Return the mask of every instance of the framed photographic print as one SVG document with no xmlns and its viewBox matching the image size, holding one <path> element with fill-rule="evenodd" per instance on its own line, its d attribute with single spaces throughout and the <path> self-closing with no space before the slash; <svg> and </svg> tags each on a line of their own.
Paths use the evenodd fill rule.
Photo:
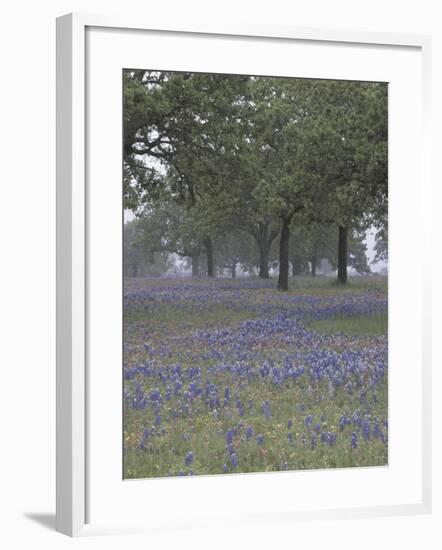
<svg viewBox="0 0 442 550">
<path fill-rule="evenodd" d="M 290 521 L 307 518 L 427 513 L 431 506 L 429 312 L 428 252 L 425 247 L 430 196 L 428 148 L 429 39 L 425 37 L 283 28 L 172 28 L 93 15 L 73 14 L 57 20 L 57 529 L 71 535 L 126 529 L 146 529 L 241 521 Z M 419 259 L 410 267 L 408 250 L 414 249 Z"/>
</svg>

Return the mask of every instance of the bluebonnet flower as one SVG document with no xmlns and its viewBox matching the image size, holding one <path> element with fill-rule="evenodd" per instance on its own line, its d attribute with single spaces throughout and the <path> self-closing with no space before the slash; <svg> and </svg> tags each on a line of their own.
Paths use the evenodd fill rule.
<svg viewBox="0 0 442 550">
<path fill-rule="evenodd" d="M 271 418 L 272 414 L 271 415 L 271 410 L 269 401 L 265 401 L 262 406 L 262 410 L 264 414 L 267 418 Z"/>
<path fill-rule="evenodd" d="M 234 453 L 230 455 L 230 461 L 233 468 L 236 469 L 238 465 L 238 462 L 237 457 L 235 453 Z"/>
<path fill-rule="evenodd" d="M 192 453 L 191 451 L 187 453 L 185 457 L 185 466 L 190 466 L 193 462 L 194 458 L 193 451 Z"/>
<path fill-rule="evenodd" d="M 339 428 L 341 432 L 344 430 L 347 422 L 346 421 L 346 417 L 342 415 L 341 416 L 339 420 Z"/>
<path fill-rule="evenodd" d="M 161 398 L 161 394 L 159 390 L 157 389 L 156 389 L 152 391 L 151 392 L 149 396 L 151 400 L 151 401 L 156 402 L 160 400 Z"/>
<path fill-rule="evenodd" d="M 309 429 L 310 429 L 313 422 L 313 416 L 310 414 L 306 416 L 305 421 L 305 426 Z"/>
<path fill-rule="evenodd" d="M 358 440 L 357 433 L 355 432 L 351 432 L 350 442 L 351 448 L 352 449 L 356 449 L 358 446 Z"/>
<path fill-rule="evenodd" d="M 124 406 L 135 432 L 128 428 L 125 452 L 131 453 L 134 449 L 158 451 L 163 442 L 158 436 L 170 435 L 170 457 L 179 457 L 183 451 L 171 451 L 172 444 L 182 448 L 176 441 L 185 432 L 184 441 L 201 419 L 208 417 L 214 430 L 223 422 L 234 423 L 238 416 L 245 419 L 243 426 L 238 425 L 220 433 L 220 439 L 226 441 L 226 468 L 232 471 L 230 456 L 239 456 L 241 444 L 256 437 L 256 444 L 263 445 L 266 432 L 258 436 L 249 424 L 259 411 L 269 422 L 275 417 L 275 424 L 280 423 L 278 406 L 284 402 L 286 390 L 301 401 L 308 393 L 312 399 L 303 403 L 298 402 L 287 416 L 300 414 L 305 424 L 305 432 L 294 439 L 295 416 L 287 420 L 287 439 L 290 445 L 295 441 L 309 452 L 316 445 L 342 445 L 336 436 L 349 425 L 349 447 L 352 443 L 351 429 L 355 448 L 364 440 L 375 439 L 387 444 L 388 423 L 372 416 L 377 398 L 384 395 L 380 382 L 385 382 L 388 374 L 386 337 L 364 336 L 363 340 L 355 336 L 339 335 L 339 345 L 335 346 L 337 337 L 313 331 L 303 321 L 307 319 L 328 319 L 386 312 L 387 300 L 378 293 L 347 293 L 337 296 L 291 296 L 265 295 L 249 299 L 243 288 L 271 288 L 271 282 L 244 280 L 231 285 L 228 281 L 180 281 L 180 285 L 166 279 L 146 288 L 125 290 L 124 301 L 125 312 L 154 316 L 163 306 L 166 312 L 190 312 L 185 332 L 173 328 L 169 334 L 161 328 L 157 335 L 154 330 L 127 325 L 128 340 L 124 344 Z M 192 326 L 191 317 L 203 317 L 212 307 L 221 305 L 254 316 L 233 326 L 210 326 L 199 329 Z M 330 410 L 330 426 L 336 423 L 334 417 L 336 404 L 325 402 L 336 398 L 338 391 L 344 402 L 336 432 L 327 432 L 324 413 L 318 419 L 316 406 L 322 401 Z M 284 457 L 271 465 L 285 469 Z M 362 397 L 360 412 L 350 409 Z M 139 431 L 139 422 L 148 424 L 150 430 Z M 182 422 L 183 429 L 177 431 L 176 426 Z M 132 410 L 137 416 L 131 419 Z M 263 401 L 271 396 L 273 401 Z"/>
<path fill-rule="evenodd" d="M 364 419 L 363 423 L 362 424 L 362 433 L 363 437 L 365 440 L 369 440 L 370 438 L 370 423 L 368 419 Z"/>
<path fill-rule="evenodd" d="M 230 399 L 230 389 L 231 388 L 227 387 L 226 386 L 224 394 L 226 404 L 227 403 L 228 403 Z"/>
<path fill-rule="evenodd" d="M 375 418 L 374 422 L 373 431 L 373 436 L 376 438 L 380 438 L 382 433 L 380 427 L 379 421 L 378 418 Z"/>
<path fill-rule="evenodd" d="M 317 445 L 317 436 L 314 432 L 311 437 L 311 446 L 312 450 L 316 449 Z"/>
</svg>

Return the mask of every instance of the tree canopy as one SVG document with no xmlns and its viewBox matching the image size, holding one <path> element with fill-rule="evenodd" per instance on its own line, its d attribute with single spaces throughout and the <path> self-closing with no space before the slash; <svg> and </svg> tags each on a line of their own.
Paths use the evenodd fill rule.
<svg viewBox="0 0 442 550">
<path fill-rule="evenodd" d="M 363 272 L 368 270 L 364 248 L 364 231 L 371 226 L 378 228 L 380 237 L 387 234 L 388 216 L 387 160 L 388 120 L 387 84 L 378 83 L 135 70 L 125 70 L 123 83 L 124 97 L 123 122 L 124 132 L 123 163 L 124 207 L 139 216 L 137 231 L 143 234 L 142 241 L 148 253 L 173 253 L 189 258 L 194 276 L 200 274 L 200 257 L 206 262 L 204 273 L 211 277 L 227 268 L 236 277 L 237 267 L 257 272 L 260 277 L 268 278 L 272 255 L 277 247 L 278 289 L 288 290 L 289 264 L 294 275 L 307 271 L 314 274 L 319 260 L 326 258 L 338 271 L 338 282 L 346 283 L 348 264 Z M 379 253 L 385 256 L 384 245 L 378 244 Z"/>
</svg>

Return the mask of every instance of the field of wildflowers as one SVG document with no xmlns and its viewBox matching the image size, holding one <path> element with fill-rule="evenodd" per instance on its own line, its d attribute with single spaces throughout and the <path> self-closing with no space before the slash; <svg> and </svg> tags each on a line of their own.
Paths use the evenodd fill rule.
<svg viewBox="0 0 442 550">
<path fill-rule="evenodd" d="M 353 279 L 346 288 L 336 286 L 328 279 L 316 278 L 315 283 L 299 280 L 288 293 L 276 292 L 274 281 L 255 279 L 126 279 L 124 293 L 124 389 L 123 404 L 124 426 L 124 478 L 133 478 L 386 465 L 388 453 L 387 384 L 387 292 L 385 279 L 373 277 Z"/>
</svg>

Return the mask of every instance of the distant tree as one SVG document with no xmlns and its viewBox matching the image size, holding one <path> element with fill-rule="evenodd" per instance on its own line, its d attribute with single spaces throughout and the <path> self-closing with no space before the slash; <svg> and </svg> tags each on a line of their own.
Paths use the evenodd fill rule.
<svg viewBox="0 0 442 550">
<path fill-rule="evenodd" d="M 141 232 L 140 243 L 146 253 L 151 254 L 161 252 L 169 255 L 174 254 L 184 258 L 189 258 L 191 263 L 193 276 L 198 276 L 200 261 L 203 251 L 202 237 L 195 222 L 197 214 L 190 209 L 181 205 L 171 198 L 168 194 L 163 192 L 157 200 L 144 208 L 139 214 L 138 224 Z"/>
<path fill-rule="evenodd" d="M 207 276 L 215 276 L 216 268 L 229 268 L 234 275 L 239 264 L 252 271 L 257 264 L 260 277 L 268 278 L 275 243 L 278 238 L 278 290 L 288 290 L 289 261 L 294 274 L 308 269 L 314 276 L 318 260 L 325 258 L 338 267 L 338 282 L 346 284 L 348 264 L 362 271 L 367 268 L 362 235 L 366 226 L 376 226 L 379 235 L 387 236 L 387 86 L 376 83 L 316 80 L 131 70 L 124 73 L 124 206 L 137 214 L 145 231 L 145 249 L 163 253 L 177 254 L 191 261 L 194 275 L 199 273 L 200 258 L 205 258 Z M 249 243 L 250 253 L 245 253 L 244 244 Z"/>
<path fill-rule="evenodd" d="M 207 213 L 207 195 L 216 194 L 223 181 L 223 167 L 231 165 L 222 161 L 236 145 L 236 120 L 240 106 L 237 100 L 241 97 L 243 85 L 249 78 L 240 76 L 227 78 L 223 75 L 192 73 L 180 73 L 149 71 L 125 71 L 124 163 L 125 169 L 125 198 L 129 206 L 144 204 L 168 181 L 173 196 L 194 212 Z M 213 241 L 213 236 L 209 229 L 202 239 L 206 255 L 208 276 L 215 276 Z M 164 171 L 168 172 L 168 178 L 163 178 Z M 206 223 L 207 230 L 211 225 Z"/>
<path fill-rule="evenodd" d="M 146 247 L 144 228 L 140 220 L 133 220 L 124 225 L 123 240 L 123 264 L 124 276 L 129 277 L 160 276 L 166 272 L 170 266 L 170 261 L 167 253 L 156 251 L 157 247 Z"/>
<path fill-rule="evenodd" d="M 318 152 L 326 161 L 321 170 L 327 187 L 328 201 L 324 203 L 322 218 L 336 223 L 338 227 L 338 283 L 345 284 L 347 280 L 348 238 L 352 228 L 377 224 L 387 218 L 387 161 L 388 123 L 387 111 L 388 107 L 387 87 L 385 84 L 359 82 L 333 81 L 325 81 L 317 87 L 318 106 L 323 104 L 325 108 L 319 115 L 323 120 L 324 137 L 318 145 Z"/>
<path fill-rule="evenodd" d="M 256 150 L 255 159 L 256 164 L 261 167 L 261 176 L 256 184 L 255 196 L 260 204 L 265 205 L 279 222 L 279 265 L 278 290 L 288 290 L 290 228 L 293 218 L 307 206 L 308 198 L 313 194 L 316 181 L 315 173 L 306 171 L 306 161 L 310 154 L 308 145 L 312 128 L 308 123 L 312 81 L 293 79 L 255 79 L 252 97 L 254 108 L 252 115 L 255 146 Z"/>
<path fill-rule="evenodd" d="M 376 234 L 375 238 L 375 242 L 374 249 L 375 253 L 374 262 L 383 261 L 388 260 L 388 228 L 385 226 L 381 227 Z"/>
<path fill-rule="evenodd" d="M 315 276 L 321 260 L 327 260 L 332 268 L 337 268 L 337 254 L 338 236 L 336 224 L 321 224 L 313 223 L 308 226 L 304 225 L 300 226 L 292 225 L 291 232 L 293 237 L 290 244 L 290 256 L 292 264 L 292 275 L 294 276 L 309 272 L 311 276 Z M 366 252 L 367 248 L 365 240 L 365 232 L 362 230 L 352 229 L 349 233 L 346 264 L 352 267 L 359 273 L 368 273 L 370 270 L 367 260 Z"/>
<path fill-rule="evenodd" d="M 252 237 L 248 234 L 237 230 L 225 234 L 217 243 L 217 250 L 216 261 L 218 266 L 223 269 L 227 269 L 233 278 L 237 277 L 239 270 L 248 271 L 249 267 L 256 262 L 256 257 L 254 243 Z"/>
<path fill-rule="evenodd" d="M 359 273 L 364 274 L 370 273 L 370 269 L 367 258 L 367 246 L 365 238 L 365 231 L 361 231 L 354 228 L 350 233 L 348 245 L 348 254 L 347 263 Z"/>
</svg>

